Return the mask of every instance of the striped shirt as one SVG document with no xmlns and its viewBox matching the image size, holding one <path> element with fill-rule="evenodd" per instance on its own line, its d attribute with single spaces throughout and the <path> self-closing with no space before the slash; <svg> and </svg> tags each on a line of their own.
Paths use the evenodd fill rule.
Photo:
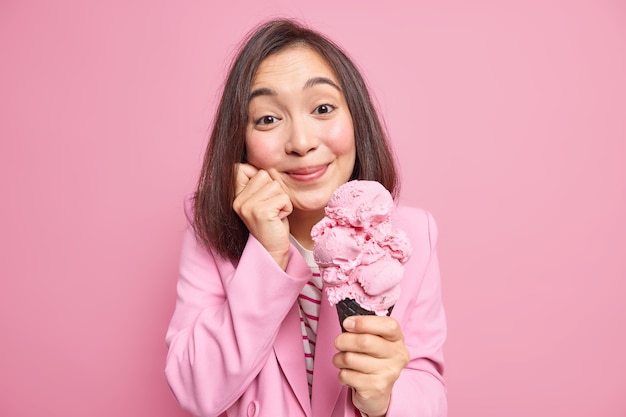
<svg viewBox="0 0 626 417">
<path fill-rule="evenodd" d="M 291 241 L 301 254 L 312 271 L 311 277 L 302 290 L 298 298 L 298 303 L 300 315 L 305 362 L 309 392 L 311 396 L 312 388 L 314 362 L 317 331 L 322 294 L 322 281 L 320 276 L 319 269 L 313 258 L 313 252 L 304 248 L 291 236 Z"/>
</svg>

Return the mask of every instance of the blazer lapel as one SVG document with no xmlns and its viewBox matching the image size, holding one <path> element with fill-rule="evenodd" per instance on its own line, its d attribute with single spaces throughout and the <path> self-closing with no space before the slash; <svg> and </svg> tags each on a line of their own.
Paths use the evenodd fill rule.
<svg viewBox="0 0 626 417">
<path fill-rule="evenodd" d="M 306 415 L 311 415 L 310 399 L 309 398 L 303 347 L 302 343 L 300 319 L 297 302 L 294 305 L 285 318 L 275 340 L 274 349 L 277 359 L 284 374 L 288 382 Z"/>
<path fill-rule="evenodd" d="M 331 307 L 323 294 L 320 310 L 318 329 L 316 340 L 316 348 L 313 378 L 312 407 L 313 416 L 331 416 L 340 392 L 342 388 L 337 379 L 338 370 L 332 365 L 332 358 L 337 351 L 334 345 L 334 340 L 341 332 L 335 306 Z"/>
</svg>

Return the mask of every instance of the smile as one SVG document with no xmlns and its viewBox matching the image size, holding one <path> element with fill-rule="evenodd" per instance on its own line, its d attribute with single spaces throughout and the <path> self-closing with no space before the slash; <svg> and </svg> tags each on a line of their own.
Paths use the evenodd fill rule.
<svg viewBox="0 0 626 417">
<path fill-rule="evenodd" d="M 291 178 L 300 181 L 311 181 L 319 178 L 326 172 L 328 165 L 320 165 L 316 166 L 306 167 L 286 172 Z"/>
</svg>

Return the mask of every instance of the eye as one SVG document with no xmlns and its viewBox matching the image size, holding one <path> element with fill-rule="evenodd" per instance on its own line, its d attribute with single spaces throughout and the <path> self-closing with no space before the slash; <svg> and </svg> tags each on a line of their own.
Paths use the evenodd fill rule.
<svg viewBox="0 0 626 417">
<path fill-rule="evenodd" d="M 325 114 L 330 113 L 335 110 L 335 107 L 329 104 L 323 104 L 319 106 L 315 108 L 316 109 L 312 112 L 315 114 Z"/>
<path fill-rule="evenodd" d="M 280 120 L 276 117 L 267 115 L 261 117 L 255 121 L 256 126 L 257 125 L 269 125 L 277 122 Z"/>
</svg>

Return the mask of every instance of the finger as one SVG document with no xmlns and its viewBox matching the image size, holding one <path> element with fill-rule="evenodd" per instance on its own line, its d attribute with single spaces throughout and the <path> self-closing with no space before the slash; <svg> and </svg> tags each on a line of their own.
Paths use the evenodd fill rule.
<svg viewBox="0 0 626 417">
<path fill-rule="evenodd" d="M 257 174 L 259 170 L 255 167 L 249 164 L 243 163 L 239 163 L 235 165 L 236 172 L 235 189 L 235 195 L 239 195 L 243 190 L 252 178 Z"/>
<path fill-rule="evenodd" d="M 276 181 L 280 185 L 283 190 L 284 194 L 289 194 L 289 191 L 285 186 L 282 180 L 282 176 L 280 172 L 275 169 L 271 168 L 273 169 L 268 169 L 267 172 L 271 178 L 272 180 Z"/>
<path fill-rule="evenodd" d="M 281 196 L 282 201 L 282 205 L 280 206 L 280 210 L 278 214 L 279 219 L 283 220 L 285 219 L 292 213 L 293 209 L 293 205 L 288 195 L 283 193 Z"/>
<path fill-rule="evenodd" d="M 266 171 L 250 166 L 242 166 L 245 164 L 241 164 L 236 185 L 236 193 L 233 205 L 236 210 L 246 204 L 254 203 L 254 201 L 265 200 L 272 195 L 267 189 L 263 190 L 264 187 L 273 182 L 269 175 Z M 279 187 L 274 187 L 275 189 L 279 189 Z"/>
<path fill-rule="evenodd" d="M 345 319 L 343 323 L 344 328 L 350 333 L 365 334 L 370 334 L 379 336 L 392 342 L 402 340 L 403 336 L 399 323 L 394 318 L 386 316 L 352 316 Z"/>
<path fill-rule="evenodd" d="M 245 188 L 241 194 L 244 200 L 246 200 L 250 198 L 256 201 L 266 201 L 280 195 L 285 195 L 284 191 L 280 184 L 276 181 L 272 180 L 268 173 L 263 170 L 259 170 L 252 178 L 250 178 Z"/>
<path fill-rule="evenodd" d="M 362 379 L 363 381 L 363 374 L 359 372 L 349 369 L 340 369 L 338 373 L 338 379 L 341 384 L 348 386 L 354 389 L 359 389 L 354 386 L 359 386 L 363 384 Z"/>
<path fill-rule="evenodd" d="M 365 354 L 377 358 L 382 358 L 387 356 L 389 349 L 386 349 L 386 345 L 393 342 L 389 342 L 377 335 L 362 333 L 364 334 L 350 333 L 342 333 L 335 338 L 335 347 L 341 352 L 348 352 Z"/>
<path fill-rule="evenodd" d="M 380 365 L 377 360 L 373 359 L 373 357 L 365 354 L 354 352 L 339 352 L 333 356 L 332 362 L 335 367 L 339 369 L 348 369 L 367 374 L 378 372 Z"/>
<path fill-rule="evenodd" d="M 233 207 L 238 214 L 243 217 L 244 222 L 248 219 L 255 219 L 258 221 L 270 221 L 277 218 L 281 220 L 285 219 L 293 210 L 292 204 L 289 197 L 278 182 L 272 180 L 265 171 L 259 170 L 255 176 L 251 178 L 246 186 L 233 202 Z"/>
<path fill-rule="evenodd" d="M 357 392 L 362 392 L 374 390 L 384 390 L 384 380 L 375 375 L 362 373 L 358 371 L 350 369 L 341 369 L 338 373 L 337 377 L 340 384 L 353 388 Z"/>
<path fill-rule="evenodd" d="M 259 220 L 264 220 L 269 221 L 277 218 L 282 220 L 288 216 L 293 211 L 291 200 L 286 194 L 282 192 L 282 188 L 278 184 L 272 183 L 264 186 L 259 190 L 255 196 L 255 201 L 248 200 L 242 207 L 242 211 Z"/>
</svg>

